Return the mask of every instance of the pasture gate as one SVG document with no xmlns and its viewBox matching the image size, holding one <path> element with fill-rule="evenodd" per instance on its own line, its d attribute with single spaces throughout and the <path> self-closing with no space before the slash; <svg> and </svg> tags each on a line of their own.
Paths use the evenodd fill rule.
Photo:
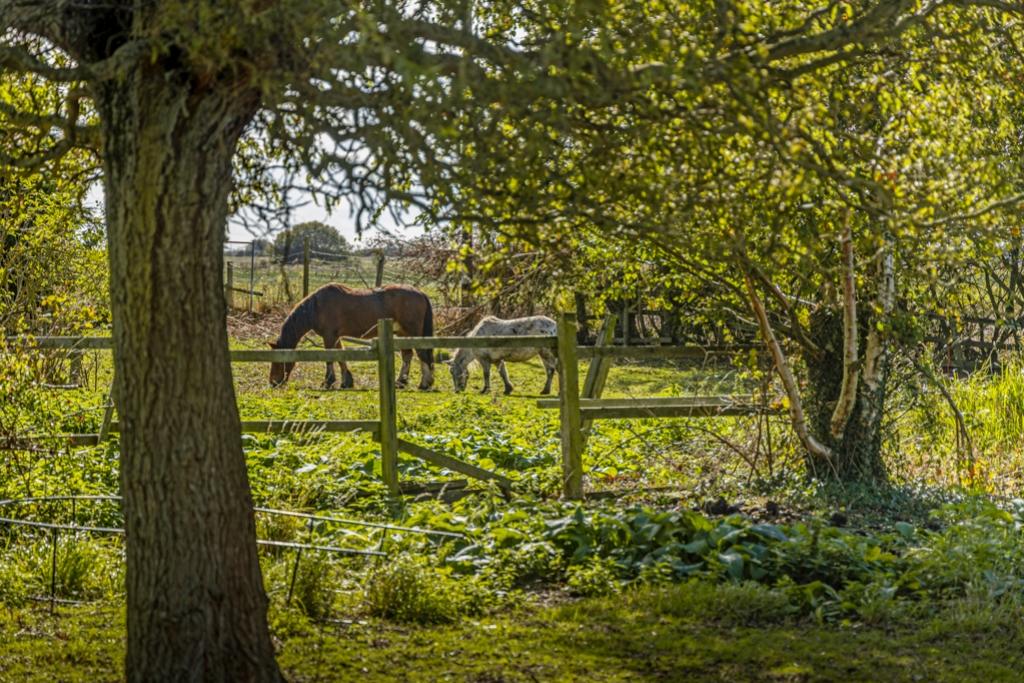
<svg viewBox="0 0 1024 683">
<path fill-rule="evenodd" d="M 752 415 L 769 412 L 764 404 L 747 397 L 722 396 L 601 399 L 610 366 L 615 359 L 703 359 L 713 355 L 730 355 L 751 347 L 639 347 L 613 346 L 615 315 L 609 316 L 599 333 L 596 345 L 579 347 L 576 340 L 576 316 L 564 313 L 558 319 L 557 336 L 463 337 L 395 337 L 392 319 L 379 320 L 377 339 L 359 341 L 364 348 L 231 350 L 231 362 L 341 362 L 376 361 L 379 380 L 379 412 L 376 420 L 242 420 L 242 432 L 303 433 L 356 431 L 370 433 L 380 444 L 383 482 L 394 496 L 400 494 L 397 460 L 400 451 L 423 461 L 476 479 L 495 482 L 507 495 L 511 490 L 511 481 L 506 477 L 401 438 L 398 433 L 394 354 L 400 350 L 479 348 L 550 348 L 558 354 L 559 392 L 557 399 L 540 399 L 537 404 L 543 409 L 559 409 L 563 483 L 563 495 L 575 501 L 583 497 L 583 456 L 587 435 L 594 420 L 620 418 L 662 418 Z M 96 337 L 39 337 L 22 341 L 40 349 L 65 349 L 79 352 L 86 349 L 112 349 L 112 339 Z M 108 402 L 99 433 L 60 435 L 75 445 L 94 445 L 121 429 L 113 418 L 114 404 Z M 580 359 L 591 360 L 581 391 L 578 363 Z"/>
</svg>

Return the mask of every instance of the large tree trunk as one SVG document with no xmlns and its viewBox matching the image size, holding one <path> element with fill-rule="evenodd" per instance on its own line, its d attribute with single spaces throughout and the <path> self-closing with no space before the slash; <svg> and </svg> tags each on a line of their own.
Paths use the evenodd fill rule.
<svg viewBox="0 0 1024 683">
<path fill-rule="evenodd" d="M 229 88 L 215 78 L 205 87 L 154 64 L 142 67 L 125 80 L 98 85 L 96 97 L 104 128 L 104 157 L 118 405 L 121 423 L 121 479 L 127 537 L 127 672 L 129 681 L 281 681 L 266 623 L 267 600 L 258 563 L 253 512 L 229 361 L 221 269 L 233 153 L 239 136 L 257 108 L 258 98 L 253 91 Z"/>
<path fill-rule="evenodd" d="M 857 387 L 856 399 L 847 423 L 839 437 L 833 436 L 831 426 L 835 405 L 841 394 L 844 370 L 844 340 L 842 311 L 836 308 L 823 307 L 811 314 L 809 337 L 821 351 L 820 355 L 806 357 L 808 379 L 805 402 L 810 430 L 815 438 L 832 451 L 832 466 L 827 466 L 820 458 L 808 457 L 808 468 L 818 477 L 843 481 L 858 481 L 877 482 L 886 480 L 886 473 L 882 456 L 882 422 L 887 383 L 887 359 L 884 353 L 879 356 L 876 366 L 869 368 L 865 362 L 860 370 L 862 378 Z M 863 373 L 871 369 L 873 376 L 865 380 Z"/>
</svg>

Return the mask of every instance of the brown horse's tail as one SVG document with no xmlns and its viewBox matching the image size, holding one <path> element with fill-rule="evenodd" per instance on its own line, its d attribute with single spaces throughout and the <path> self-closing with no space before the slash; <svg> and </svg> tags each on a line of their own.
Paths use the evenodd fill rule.
<svg viewBox="0 0 1024 683">
<path fill-rule="evenodd" d="M 424 296 L 426 303 L 426 308 L 422 328 L 422 336 L 427 337 L 434 337 L 433 316 L 432 306 L 428 297 Z M 416 351 L 420 360 L 426 363 L 429 367 L 433 368 L 434 360 L 433 349 L 421 349 Z"/>
</svg>

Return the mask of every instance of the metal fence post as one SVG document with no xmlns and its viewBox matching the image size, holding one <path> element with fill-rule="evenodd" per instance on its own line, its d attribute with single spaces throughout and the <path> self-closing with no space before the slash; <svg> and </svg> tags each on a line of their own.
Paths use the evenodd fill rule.
<svg viewBox="0 0 1024 683">
<path fill-rule="evenodd" d="M 286 605 L 290 605 L 293 595 L 303 549 L 300 547 L 296 549 L 296 554 L 292 570 L 292 574 L 286 599 Z M 314 520 L 310 518 L 307 524 L 307 544 L 312 545 Z"/>
<path fill-rule="evenodd" d="M 55 527 L 51 529 L 51 542 L 52 546 L 50 588 L 50 614 L 53 615 L 55 610 L 56 596 L 56 578 L 57 556 L 58 534 L 58 529 Z"/>
<path fill-rule="evenodd" d="M 582 469 L 582 453 L 583 447 L 581 425 L 578 364 L 576 349 L 576 319 L 574 314 L 562 313 L 559 318 L 557 327 L 559 386 L 560 424 L 564 497 L 571 500 L 581 500 L 583 496 Z"/>
<path fill-rule="evenodd" d="M 378 351 L 380 411 L 380 437 L 382 464 L 382 478 L 390 493 L 396 496 L 400 493 L 397 468 L 398 446 L 396 413 L 395 372 L 393 326 L 393 319 L 383 319 L 378 322 Z"/>
</svg>

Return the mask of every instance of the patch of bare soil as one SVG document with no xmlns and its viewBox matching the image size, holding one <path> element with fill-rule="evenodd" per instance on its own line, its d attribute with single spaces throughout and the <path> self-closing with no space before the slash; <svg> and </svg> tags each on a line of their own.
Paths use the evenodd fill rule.
<svg viewBox="0 0 1024 683">
<path fill-rule="evenodd" d="M 258 340 L 272 341 L 278 337 L 281 325 L 289 312 L 283 307 L 278 310 L 274 310 L 267 312 L 255 312 L 251 314 L 245 311 L 229 311 L 227 318 L 227 327 L 229 338 L 245 341 Z"/>
</svg>

